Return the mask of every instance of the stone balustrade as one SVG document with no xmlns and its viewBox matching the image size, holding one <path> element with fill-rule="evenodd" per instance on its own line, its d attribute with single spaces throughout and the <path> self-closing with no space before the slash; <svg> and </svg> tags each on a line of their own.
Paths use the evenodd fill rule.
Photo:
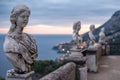
<svg viewBox="0 0 120 80">
<path fill-rule="evenodd" d="M 97 44 L 96 44 L 93 46 L 88 47 L 88 49 L 85 49 L 83 52 L 79 52 L 81 51 L 77 49 L 78 50 L 72 50 L 71 54 L 65 55 L 67 56 L 60 57 L 61 59 L 60 61 L 66 62 L 68 63 L 64 65 L 56 70 L 52 72 L 40 79 L 38 80 L 87 80 L 87 70 L 89 70 L 91 72 L 98 72 L 99 66 L 98 64 L 99 62 L 100 57 L 103 55 L 102 46 L 103 45 Z M 85 54 L 87 56 L 82 56 Z"/>
<path fill-rule="evenodd" d="M 84 56 L 81 52 L 82 49 L 76 48 L 73 47 L 71 50 L 71 54 L 70 54 L 60 57 L 60 61 L 65 62 L 73 62 L 77 65 L 76 70 L 76 80 L 87 80 L 87 69 L 86 60 L 86 56 Z"/>
<path fill-rule="evenodd" d="M 65 65 L 50 73 L 44 77 L 38 80 L 76 80 L 76 64 L 72 62 L 70 62 Z"/>
</svg>

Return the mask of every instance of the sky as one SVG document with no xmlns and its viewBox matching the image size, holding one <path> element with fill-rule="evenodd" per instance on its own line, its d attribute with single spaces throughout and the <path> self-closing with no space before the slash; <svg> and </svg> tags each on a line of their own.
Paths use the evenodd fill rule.
<svg viewBox="0 0 120 80">
<path fill-rule="evenodd" d="M 87 31 L 89 31 L 89 26 L 94 23 L 96 28 L 105 23 L 112 15 L 115 11 L 120 10 L 120 0 L 0 0 L 0 33 L 7 33 L 10 27 L 10 19 L 9 21 L 11 11 L 14 6 L 18 4 L 24 4 L 28 6 L 30 8 L 31 12 L 31 13 L 28 25 L 27 26 L 24 31 L 24 32 L 34 34 L 72 34 L 73 30 L 72 29 L 74 23 L 78 21 L 81 21 L 81 27 L 80 34 L 82 34 Z"/>
</svg>

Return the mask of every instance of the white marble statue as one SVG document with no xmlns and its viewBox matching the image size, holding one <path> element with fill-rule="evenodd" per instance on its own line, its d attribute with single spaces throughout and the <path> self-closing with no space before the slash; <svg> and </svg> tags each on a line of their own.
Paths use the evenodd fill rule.
<svg viewBox="0 0 120 80">
<path fill-rule="evenodd" d="M 5 54 L 8 59 L 12 64 L 14 67 L 14 71 L 11 71 L 19 74 L 24 74 L 30 72 L 31 70 L 31 66 L 33 63 L 35 59 L 36 57 L 37 59 L 38 54 L 37 45 L 35 40 L 32 36 L 28 34 L 23 32 L 24 27 L 27 25 L 29 19 L 30 13 L 30 11 L 28 7 L 24 5 L 18 5 L 14 7 L 11 13 L 10 19 L 11 23 L 11 26 L 8 33 L 7 34 L 5 38 L 4 45 L 4 50 Z"/>
<path fill-rule="evenodd" d="M 95 29 L 95 25 L 90 25 L 90 30 L 88 34 L 90 39 L 89 45 L 94 45 L 95 41 L 95 37 L 93 33 L 94 29 Z"/>
<path fill-rule="evenodd" d="M 99 43 L 104 44 L 105 42 L 105 32 L 104 34 L 105 29 L 103 28 L 101 28 L 101 30 L 99 34 Z"/>
<path fill-rule="evenodd" d="M 73 36 L 72 34 L 73 39 L 75 42 L 77 46 L 77 48 L 81 48 L 80 47 L 82 43 L 82 37 L 83 36 L 79 35 L 79 32 L 81 28 L 81 22 L 79 21 L 75 23 L 74 22 L 73 29 Z"/>
</svg>

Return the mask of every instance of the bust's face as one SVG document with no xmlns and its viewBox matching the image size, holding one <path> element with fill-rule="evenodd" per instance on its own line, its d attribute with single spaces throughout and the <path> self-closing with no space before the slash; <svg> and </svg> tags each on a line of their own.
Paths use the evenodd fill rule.
<svg viewBox="0 0 120 80">
<path fill-rule="evenodd" d="M 76 32 L 80 32 L 79 31 L 81 28 L 81 24 L 79 22 L 76 27 Z"/>
<path fill-rule="evenodd" d="M 27 25 L 29 18 L 29 14 L 30 16 L 29 12 L 26 11 L 22 13 L 18 16 L 16 23 L 17 21 L 17 26 L 22 27 L 22 28 L 26 26 Z"/>
<path fill-rule="evenodd" d="M 81 26 L 80 22 L 77 26 L 78 30 L 82 29 L 81 28 Z"/>
<path fill-rule="evenodd" d="M 94 25 L 90 25 L 90 31 L 94 31 L 95 27 Z"/>
</svg>

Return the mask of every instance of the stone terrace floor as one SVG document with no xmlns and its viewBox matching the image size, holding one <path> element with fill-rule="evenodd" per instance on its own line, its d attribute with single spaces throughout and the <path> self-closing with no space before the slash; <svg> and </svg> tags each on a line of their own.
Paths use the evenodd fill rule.
<svg viewBox="0 0 120 80">
<path fill-rule="evenodd" d="M 102 56 L 99 63 L 99 67 L 98 71 L 99 69 L 98 73 L 88 73 L 88 80 L 120 80 L 120 56 Z"/>
</svg>

